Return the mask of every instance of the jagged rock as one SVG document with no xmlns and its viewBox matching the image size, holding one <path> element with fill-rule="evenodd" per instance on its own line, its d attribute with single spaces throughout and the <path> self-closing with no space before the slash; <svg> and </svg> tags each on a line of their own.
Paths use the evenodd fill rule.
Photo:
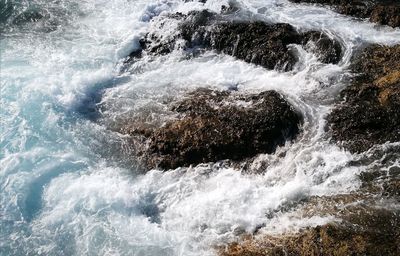
<svg viewBox="0 0 400 256">
<path fill-rule="evenodd" d="M 361 194 L 354 193 L 334 196 L 313 197 L 306 201 L 302 207 L 296 212 L 297 216 L 308 217 L 315 216 L 316 213 L 322 216 L 333 216 L 341 220 L 340 221 L 329 223 L 325 225 L 303 229 L 295 233 L 290 232 L 277 235 L 266 235 L 260 234 L 243 236 L 241 241 L 232 243 L 219 248 L 219 254 L 223 256 L 245 256 L 298 255 L 310 256 L 309 255 L 327 256 L 335 255 L 339 256 L 356 255 L 399 255 L 400 251 L 400 211 L 395 207 L 383 207 L 376 204 L 377 200 L 369 194 Z"/>
<path fill-rule="evenodd" d="M 208 36 L 206 36 L 207 43 L 211 48 L 223 53 L 230 55 L 247 62 L 257 64 L 269 69 L 277 68 L 286 71 L 291 70 L 297 59 L 294 53 L 290 51 L 288 45 L 300 42 L 300 36 L 292 26 L 288 24 L 276 24 L 270 25 L 260 22 L 253 22 L 249 23 L 225 23 L 216 25 Z"/>
<path fill-rule="evenodd" d="M 384 25 L 388 25 L 394 27 L 400 27 L 400 2 L 396 0 L 289 0 L 296 3 L 309 3 L 329 5 L 332 6 L 340 13 L 353 16 L 360 18 L 369 18 L 371 22 L 375 22 Z"/>
<path fill-rule="evenodd" d="M 225 23 L 216 25 L 211 32 L 207 41 L 212 49 L 231 55 L 247 62 L 257 64 L 269 69 L 277 68 L 284 70 L 291 70 L 293 66 L 297 61 L 297 56 L 287 47 L 291 44 L 300 44 L 304 45 L 317 54 L 322 62 L 327 63 L 338 63 L 341 58 L 341 45 L 337 42 L 321 32 L 316 31 L 312 31 L 301 34 L 296 31 L 291 25 L 282 23 L 274 24 L 266 24 L 262 22 L 253 22 L 249 23 Z"/>
<path fill-rule="evenodd" d="M 219 255 L 224 256 L 282 256 L 286 255 L 301 256 L 305 256 L 316 255 L 321 256 L 376 255 L 399 255 L 400 251 L 399 244 L 398 231 L 392 226 L 388 230 L 378 226 L 368 229 L 359 229 L 356 227 L 348 227 L 334 223 L 307 229 L 302 231 L 297 234 L 290 234 L 279 236 L 267 236 L 263 238 L 254 239 L 250 236 L 246 238 L 240 243 L 233 243 L 223 249 L 219 249 Z M 393 216 L 382 217 L 376 216 L 377 219 L 385 219 L 387 223 L 391 223 L 399 225 L 399 216 Z"/>
<path fill-rule="evenodd" d="M 205 89 L 201 89 L 189 94 L 184 100 L 174 103 L 172 109 L 180 118 L 167 122 L 163 127 L 153 128 L 135 124 L 129 125 L 129 129 L 123 129 L 123 133 L 129 133 L 133 138 L 140 137 L 144 140 L 144 147 L 139 150 L 139 155 L 147 167 L 152 168 L 156 167 L 167 169 L 195 164 L 211 162 L 227 159 L 239 161 L 260 153 L 272 153 L 278 145 L 284 144 L 286 140 L 293 139 L 297 135 L 302 118 L 300 114 L 293 109 L 285 99 L 275 91 L 268 91 L 258 94 L 247 95 L 234 92 L 222 92 Z"/>
<path fill-rule="evenodd" d="M 158 38 L 157 35 L 149 34 L 141 41 L 142 48 L 148 53 L 157 55 L 170 53 L 173 49 L 177 48 L 177 42 L 179 42 L 179 47 L 182 47 L 181 39 L 185 41 L 184 49 L 193 51 L 194 49 L 213 50 L 233 56 L 244 61 L 262 66 L 269 69 L 278 69 L 286 71 L 291 70 L 298 59 L 295 52 L 289 47 L 292 44 L 303 44 L 307 49 L 316 53 L 322 62 L 327 63 L 338 63 L 342 55 L 341 44 L 321 32 L 316 31 L 312 31 L 304 33 L 299 33 L 295 28 L 288 24 L 267 24 L 263 22 L 254 22 L 230 21 L 224 20 L 223 16 L 204 10 L 191 12 L 187 15 L 177 13 L 167 18 L 181 20 L 178 28 L 179 32 L 173 37 L 167 40 Z M 139 56 L 137 52 L 133 52 L 130 58 Z"/>
<path fill-rule="evenodd" d="M 341 141 L 346 148 L 353 152 L 361 152 L 367 150 L 374 145 L 383 143 L 400 141 L 400 45 L 391 47 L 374 45 L 365 49 L 362 53 L 355 57 L 352 66 L 352 71 L 359 75 L 353 80 L 351 85 L 342 92 L 344 102 L 338 105 L 328 117 L 328 121 L 332 135 L 333 141 Z"/>
</svg>

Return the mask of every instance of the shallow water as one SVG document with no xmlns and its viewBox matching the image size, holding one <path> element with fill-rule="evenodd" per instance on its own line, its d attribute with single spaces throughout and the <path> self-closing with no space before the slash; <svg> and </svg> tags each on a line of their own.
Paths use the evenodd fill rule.
<svg viewBox="0 0 400 256">
<path fill-rule="evenodd" d="M 184 13 L 207 8 L 218 12 L 228 1 L 209 0 L 206 4 L 173 0 L 148 1 L 142 0 L 58 0 L 12 1 L 0 0 L 1 27 L 0 46 L 1 59 L 0 156 L 0 255 L 212 255 L 216 246 L 233 240 L 242 231 L 252 232 L 262 227 L 263 232 L 275 232 L 324 223 L 332 219 L 315 216 L 309 219 L 299 219 L 287 214 L 299 200 L 315 195 L 330 195 L 350 192 L 360 187 L 359 172 L 378 166 L 383 169 L 399 165 L 398 154 L 394 152 L 390 161 L 382 161 L 394 145 L 385 145 L 382 153 L 353 155 L 330 143 L 324 128 L 324 118 L 332 107 L 339 91 L 343 89 L 351 54 L 367 43 L 400 44 L 400 30 L 346 17 L 320 7 L 291 4 L 283 0 L 251 0 L 235 1 L 240 8 L 234 16 L 238 19 L 290 23 L 300 30 L 321 29 L 341 41 L 347 52 L 339 65 L 327 65 L 318 62 L 316 57 L 295 45 L 301 59 L 294 71 L 286 73 L 271 71 L 211 51 L 191 60 L 178 50 L 166 56 L 138 61 L 129 72 L 121 73 L 122 60 L 138 45 L 138 39 L 149 31 L 168 34 L 166 30 L 157 31 L 155 17 L 179 11 Z M 262 155 L 253 164 L 255 169 L 262 169 L 263 174 L 245 174 L 221 164 L 200 166 L 164 172 L 153 170 L 145 174 L 136 165 L 125 137 L 106 128 L 114 123 L 136 115 L 166 111 L 165 98 L 178 97 L 198 87 L 221 89 L 235 88 L 244 92 L 256 92 L 272 89 L 279 91 L 305 116 L 302 133 L 294 142 L 288 143 L 273 155 Z M 368 154 L 373 155 L 373 161 L 364 161 Z M 96 111 L 98 105 L 102 106 L 102 112 Z M 173 33 L 174 23 L 169 28 Z"/>
</svg>

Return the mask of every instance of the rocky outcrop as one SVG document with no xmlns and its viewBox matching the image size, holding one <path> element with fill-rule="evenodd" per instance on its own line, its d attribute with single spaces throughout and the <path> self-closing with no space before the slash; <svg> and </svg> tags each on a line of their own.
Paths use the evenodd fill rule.
<svg viewBox="0 0 400 256">
<path fill-rule="evenodd" d="M 288 24 L 276 24 L 270 25 L 260 22 L 252 22 L 250 23 L 225 23 L 219 24 L 213 27 L 212 32 L 205 36 L 205 45 L 220 52 L 230 55 L 247 62 L 257 64 L 269 69 L 291 70 L 298 59 L 293 52 L 289 49 L 289 44 L 300 43 L 300 36 L 293 27 Z"/>
<path fill-rule="evenodd" d="M 375 226 L 365 229 L 354 226 L 346 226 L 334 223 L 307 229 L 295 234 L 287 234 L 280 236 L 267 236 L 255 239 L 249 236 L 239 243 L 233 243 L 219 251 L 219 255 L 224 256 L 281 256 L 285 255 L 312 256 L 321 256 L 376 255 L 399 255 L 400 251 L 399 230 L 393 225 L 400 225 L 399 216 L 391 214 L 387 216 L 372 216 L 376 220 L 386 220 L 383 222 L 393 224 L 388 228 L 379 226 L 377 222 Z"/>
<path fill-rule="evenodd" d="M 219 254 L 223 256 L 244 256 L 299 255 L 329 256 L 334 255 L 340 256 L 355 255 L 400 255 L 400 211 L 395 207 L 390 207 L 390 200 L 384 207 L 385 200 L 373 192 L 363 194 L 358 191 L 351 194 L 317 197 L 313 197 L 304 202 L 296 212 L 296 217 L 309 217 L 317 215 L 324 216 L 333 216 L 340 220 L 320 226 L 302 229 L 297 232 L 290 232 L 277 235 L 266 235 L 260 234 L 243 236 L 241 240 L 219 248 Z"/>
<path fill-rule="evenodd" d="M 361 186 L 357 189 L 345 194 L 318 196 L 312 196 L 292 203 L 290 212 L 285 211 L 285 215 L 290 219 L 308 219 L 316 216 L 325 217 L 334 217 L 336 220 L 320 226 L 304 228 L 297 231 L 289 231 L 278 234 L 266 234 L 262 228 L 241 236 L 238 240 L 223 246 L 217 246 L 217 250 L 221 256 L 245 256 L 297 255 L 312 256 L 336 255 L 340 256 L 355 255 L 400 255 L 400 210 L 398 206 L 400 199 L 400 169 L 397 163 L 399 158 L 400 146 L 395 145 L 383 151 L 379 150 L 374 153 L 360 158 L 349 165 L 354 166 L 369 166 L 359 175 Z M 264 230 L 268 232 L 268 227 Z"/>
<path fill-rule="evenodd" d="M 360 18 L 369 18 L 370 22 L 375 22 L 384 25 L 388 25 L 394 27 L 400 27 L 400 2 L 396 0 L 289 0 L 296 3 L 305 3 L 322 4 L 332 6 L 340 13 Z"/>
<path fill-rule="evenodd" d="M 172 104 L 172 110 L 179 116 L 160 127 L 152 127 L 135 124 L 130 124 L 120 131 L 129 134 L 134 138 L 143 140 L 139 145 L 146 145 L 139 149 L 139 156 L 147 167 L 152 168 L 156 167 L 166 169 L 227 159 L 239 161 L 260 153 L 272 153 L 278 145 L 284 144 L 286 140 L 292 139 L 297 135 L 302 118 L 300 114 L 296 112 L 282 96 L 273 91 L 268 91 L 258 94 L 252 94 L 248 95 L 235 92 L 223 92 L 206 89 L 200 89 L 187 95 L 185 99 Z"/>
<path fill-rule="evenodd" d="M 352 82 L 342 93 L 343 102 L 334 108 L 332 112 L 328 117 L 328 121 L 332 135 L 333 141 L 340 141 L 348 149 L 353 152 L 361 152 L 367 150 L 374 145 L 383 143 L 400 141 L 400 45 L 391 47 L 374 45 L 365 49 L 362 53 L 355 57 L 351 69 L 357 75 Z"/>
<path fill-rule="evenodd" d="M 341 60 L 342 52 L 340 43 L 329 37 L 321 32 L 316 31 L 312 31 L 304 33 L 299 33 L 295 28 L 288 24 L 267 24 L 263 22 L 253 22 L 231 21 L 224 20 L 224 17 L 207 11 L 191 12 L 187 16 L 179 13 L 168 16 L 167 19 L 177 19 L 181 21 L 178 27 L 179 32 L 174 36 L 167 39 L 161 39 L 155 34 L 148 34 L 141 42 L 142 49 L 131 53 L 130 60 L 140 56 L 142 50 L 155 55 L 170 53 L 174 49 L 181 47 L 192 53 L 197 50 L 213 50 L 230 55 L 247 62 L 263 66 L 268 69 L 277 69 L 286 71 L 291 70 L 298 59 L 295 52 L 291 49 L 290 45 L 295 44 L 303 45 L 309 50 L 314 52 L 320 59 L 323 63 L 337 63 Z M 186 42 L 182 45 L 182 39 Z"/>
<path fill-rule="evenodd" d="M 301 34 L 296 31 L 291 25 L 282 23 L 276 24 L 266 24 L 262 22 L 252 22 L 250 23 L 224 23 L 216 25 L 208 36 L 206 41 L 211 48 L 242 60 L 262 66 L 268 69 L 272 69 L 277 68 L 283 70 L 291 70 L 297 61 L 297 57 L 293 51 L 288 46 L 292 44 L 299 44 L 307 46 L 317 54 L 322 62 L 329 63 L 339 63 L 341 56 L 341 45 L 321 32 L 313 31 Z"/>
</svg>

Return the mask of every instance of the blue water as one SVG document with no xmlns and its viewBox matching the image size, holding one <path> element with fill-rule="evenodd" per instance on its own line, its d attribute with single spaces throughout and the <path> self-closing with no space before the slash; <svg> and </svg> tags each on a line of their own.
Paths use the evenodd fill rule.
<svg viewBox="0 0 400 256">
<path fill-rule="evenodd" d="M 294 72 L 284 74 L 247 64 L 227 56 L 208 53 L 195 59 L 187 59 L 178 51 L 168 56 L 139 62 L 133 73 L 121 73 L 122 60 L 138 45 L 138 39 L 149 31 L 168 34 L 163 30 L 157 30 L 157 18 L 169 12 L 194 10 L 207 8 L 216 11 L 229 1 L 209 1 L 205 4 L 196 1 L 96 0 L 24 0 L 14 1 L 0 0 L 0 54 L 0 97 L 0 255 L 213 255 L 215 246 L 234 240 L 236 230 L 241 229 L 250 232 L 263 224 L 265 232 L 323 223 L 329 220 L 323 218 L 299 219 L 286 218 L 284 214 L 267 218 L 265 214 L 288 203 L 310 196 L 352 191 L 359 186 L 357 175 L 364 167 L 352 167 L 347 164 L 356 157 L 332 144 L 324 137 L 324 117 L 332 106 L 333 99 L 344 85 L 337 78 L 345 75 L 349 57 L 353 50 L 367 42 L 392 44 L 400 42 L 400 31 L 345 17 L 319 7 L 294 6 L 284 1 L 236 1 L 243 8 L 238 17 L 277 22 L 289 22 L 300 29 L 321 28 L 342 40 L 347 54 L 340 65 L 323 65 L 313 56 L 303 53 L 303 60 Z M 113 122 L 155 108 L 162 112 L 164 98 L 201 86 L 213 86 L 221 89 L 228 88 L 234 84 L 242 91 L 279 90 L 306 116 L 305 133 L 295 142 L 280 149 L 286 156 L 261 156 L 260 160 L 268 162 L 264 175 L 245 175 L 231 168 L 202 166 L 165 172 L 154 170 L 147 173 L 137 168 L 128 140 L 123 136 L 108 129 Z M 104 112 L 98 112 L 98 106 L 104 106 Z M 174 29 L 172 22 L 167 29 Z"/>
</svg>

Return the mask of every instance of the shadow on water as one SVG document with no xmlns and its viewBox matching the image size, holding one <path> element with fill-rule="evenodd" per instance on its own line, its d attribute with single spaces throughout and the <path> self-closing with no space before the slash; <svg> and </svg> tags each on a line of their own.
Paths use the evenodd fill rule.
<svg viewBox="0 0 400 256">
<path fill-rule="evenodd" d="M 109 79 L 98 83 L 91 87 L 86 91 L 85 95 L 77 104 L 74 110 L 80 115 L 85 118 L 92 121 L 96 121 L 100 116 L 98 105 L 101 101 L 105 90 L 112 88 L 130 81 L 130 77 L 117 77 L 115 78 Z"/>
</svg>

